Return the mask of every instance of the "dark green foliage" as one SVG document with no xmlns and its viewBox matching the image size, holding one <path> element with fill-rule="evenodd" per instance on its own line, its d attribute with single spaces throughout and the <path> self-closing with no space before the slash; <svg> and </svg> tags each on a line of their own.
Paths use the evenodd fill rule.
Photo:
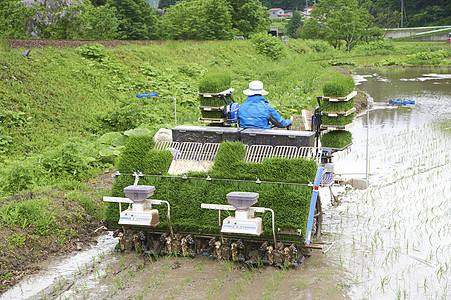
<svg viewBox="0 0 451 300">
<path fill-rule="evenodd" d="M 354 89 L 355 84 L 353 78 L 350 76 L 343 75 L 339 74 L 336 74 L 328 81 L 324 83 L 323 88 L 323 94 L 324 96 L 333 97 L 344 97 L 351 93 Z"/>
<path fill-rule="evenodd" d="M 77 52 L 82 56 L 88 59 L 91 59 L 97 61 L 102 61 L 108 54 L 103 45 L 98 43 L 95 43 L 91 44 L 87 44 L 83 45 L 78 48 L 77 47 Z"/>
<path fill-rule="evenodd" d="M 298 34 L 297 33 L 300 26 L 302 26 L 303 23 L 301 15 L 295 11 L 293 14 L 293 16 L 288 23 L 286 29 L 288 35 L 293 38 L 299 38 Z"/>
<path fill-rule="evenodd" d="M 116 16 L 119 21 L 118 32 L 119 39 L 130 40 L 142 40 L 155 39 L 157 36 L 157 21 L 154 9 L 144 0 L 108 0 L 106 4 L 116 9 Z"/>
<path fill-rule="evenodd" d="M 265 159 L 262 164 L 244 162 L 245 148 L 242 143 L 226 141 L 221 144 L 216 157 L 214 167 L 209 174 L 213 180 L 209 181 L 205 180 L 207 174 L 199 172 L 193 172 L 188 174 L 192 179 L 144 176 L 138 184 L 152 185 L 156 187 L 153 198 L 170 201 L 171 207 L 171 217 L 172 225 L 180 231 L 197 233 L 199 228 L 205 233 L 218 233 L 218 211 L 201 209 L 201 203 L 227 204 L 226 194 L 233 191 L 259 192 L 258 206 L 272 208 L 275 212 L 276 228 L 306 229 L 306 225 L 312 188 L 306 185 L 297 185 L 266 183 L 242 182 L 215 179 L 244 179 L 255 180 L 258 176 L 263 181 L 291 182 L 306 183 L 314 180 L 317 166 L 315 162 L 302 159 L 292 159 L 288 160 L 280 158 Z M 124 151 L 121 161 L 126 161 L 134 165 L 138 162 L 155 163 L 148 159 L 140 159 L 139 152 L 143 158 L 147 155 L 155 157 L 155 162 L 163 158 L 166 171 L 169 167 L 169 154 L 162 154 L 157 151 L 146 152 L 146 149 L 142 148 L 138 151 Z M 124 175 L 116 179 L 112 191 L 113 196 L 124 197 L 123 188 L 134 183 L 133 177 Z M 115 226 L 119 217 L 117 204 L 108 203 L 106 210 L 106 220 L 110 226 Z M 264 238 L 271 237 L 271 216 L 268 212 L 262 215 L 264 223 Z M 165 216 L 168 208 L 162 204 L 159 208 L 161 225 L 157 226 L 159 230 L 167 230 L 167 222 Z M 159 170 L 148 170 L 154 174 Z M 223 213 L 221 218 L 225 218 L 228 214 Z M 140 168 L 146 171 L 146 165 Z M 133 154 L 127 159 L 129 153 Z M 126 146 L 131 148 L 131 143 Z"/>
<path fill-rule="evenodd" d="M 230 88 L 231 86 L 231 81 L 232 79 L 230 75 L 226 73 L 208 73 L 203 76 L 203 77 L 199 82 L 199 93 L 218 93 L 226 90 Z"/>
<path fill-rule="evenodd" d="M 89 164 L 91 160 L 96 160 L 93 158 L 87 157 L 84 152 L 83 145 L 75 143 L 67 143 L 62 145 L 53 151 L 46 153 L 41 162 L 44 169 L 48 170 L 50 176 L 57 178 L 61 178 L 66 177 L 78 179 L 86 178 L 92 175 L 88 171 L 93 167 Z"/>
<path fill-rule="evenodd" d="M 353 108 L 355 104 L 355 100 L 354 98 L 350 100 L 345 102 L 343 101 L 336 102 L 332 102 L 327 100 L 322 100 L 320 104 L 320 107 L 321 111 L 326 112 L 332 112 L 347 111 Z"/>
<path fill-rule="evenodd" d="M 352 136 L 351 132 L 342 130 L 334 130 L 336 131 L 331 131 L 322 135 L 321 138 L 321 143 L 322 147 L 338 148 L 340 149 L 352 143 Z"/>
<path fill-rule="evenodd" d="M 276 60 L 284 56 L 284 45 L 277 37 L 270 35 L 265 32 L 261 32 L 252 36 L 251 40 L 255 47 L 258 53 L 264 55 L 273 60 Z"/>
<path fill-rule="evenodd" d="M 353 114 L 347 115 L 349 116 L 339 115 L 335 117 L 331 117 L 324 115 L 322 117 L 322 124 L 324 125 L 328 125 L 343 126 L 351 123 L 353 120 L 355 116 L 355 113 L 351 113 Z"/>
<path fill-rule="evenodd" d="M 0 209 L 0 224 L 9 225 L 15 225 L 24 228 L 30 226 L 30 225 L 34 227 L 34 232 L 39 235 L 45 235 L 51 228 L 55 226 L 55 217 L 52 212 L 48 210 L 49 204 L 49 199 L 37 199 L 30 199 L 23 201 L 14 201 L 2 206 Z"/>
</svg>

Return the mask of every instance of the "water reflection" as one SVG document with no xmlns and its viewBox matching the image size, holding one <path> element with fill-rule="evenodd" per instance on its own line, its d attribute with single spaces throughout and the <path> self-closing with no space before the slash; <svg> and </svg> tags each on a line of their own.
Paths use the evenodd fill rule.
<svg viewBox="0 0 451 300">
<path fill-rule="evenodd" d="M 433 298 L 438 299 L 451 297 L 451 255 L 451 232 L 443 228 L 451 228 L 451 185 L 447 178 L 451 170 L 451 157 L 449 150 L 451 139 L 449 124 L 443 127 L 441 123 L 450 121 L 451 105 L 451 92 L 449 88 L 451 77 L 451 69 L 390 69 L 358 69 L 354 78 L 359 84 L 359 89 L 366 91 L 374 98 L 374 107 L 369 114 L 356 118 L 354 126 L 350 130 L 353 135 L 352 152 L 336 154 L 335 172 L 359 173 L 363 178 L 366 162 L 367 128 L 369 144 L 370 188 L 366 192 L 358 191 L 348 192 L 343 198 L 343 203 L 337 207 L 328 207 L 325 214 L 329 216 L 329 222 L 324 228 L 335 236 L 339 244 L 335 254 L 351 273 L 351 298 L 384 299 L 404 298 L 413 299 Z M 388 100 L 415 100 L 416 104 L 410 107 L 396 107 L 388 105 Z"/>
</svg>

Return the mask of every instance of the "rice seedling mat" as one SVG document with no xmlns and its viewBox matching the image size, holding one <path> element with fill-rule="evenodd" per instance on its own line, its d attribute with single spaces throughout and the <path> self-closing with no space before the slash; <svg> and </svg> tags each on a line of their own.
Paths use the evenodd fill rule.
<svg viewBox="0 0 451 300">
<path fill-rule="evenodd" d="M 347 130 L 353 126 L 354 126 L 354 123 L 350 123 L 346 125 L 321 125 L 321 129 L 328 129 L 343 130 Z"/>
<path fill-rule="evenodd" d="M 218 123 L 216 124 L 224 123 L 226 122 L 226 118 L 199 118 L 198 120 L 199 122 L 208 123 Z"/>
<path fill-rule="evenodd" d="M 324 147 L 322 147 L 320 148 L 324 151 L 329 151 L 333 152 L 346 150 L 347 149 L 351 147 L 352 143 L 349 144 L 341 148 Z"/>
<path fill-rule="evenodd" d="M 198 93 L 198 95 L 206 98 L 217 97 L 227 96 L 232 94 L 234 90 L 234 88 L 230 88 L 230 89 L 217 93 Z"/>
<path fill-rule="evenodd" d="M 334 97 L 322 96 L 322 100 L 327 100 L 333 102 L 345 102 L 350 100 L 356 96 L 357 95 L 357 91 L 353 90 L 351 93 L 344 97 Z"/>
<path fill-rule="evenodd" d="M 225 106 L 218 107 L 202 106 L 198 106 L 198 109 L 205 111 L 223 111 L 225 108 Z"/>
<path fill-rule="evenodd" d="M 331 117 L 335 117 L 339 115 L 342 115 L 347 116 L 356 111 L 356 108 L 354 107 L 347 111 L 333 111 L 335 112 L 327 111 L 322 111 L 322 114 Z"/>
</svg>

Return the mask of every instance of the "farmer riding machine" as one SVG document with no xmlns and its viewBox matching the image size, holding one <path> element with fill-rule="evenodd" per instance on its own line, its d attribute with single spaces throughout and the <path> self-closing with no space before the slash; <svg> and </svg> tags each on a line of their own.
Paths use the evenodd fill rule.
<svg viewBox="0 0 451 300">
<path fill-rule="evenodd" d="M 115 235 L 119 237 L 119 247 L 121 251 L 137 251 L 153 256 L 169 254 L 188 256 L 202 255 L 217 259 L 227 259 L 253 264 L 296 265 L 313 249 L 323 249 L 328 246 L 316 240 L 321 231 L 322 215 L 320 199 L 318 193 L 329 160 L 322 161 L 322 149 L 318 147 L 318 131 L 270 130 L 240 128 L 236 126 L 236 104 L 231 110 L 233 88 L 221 93 L 198 93 L 203 98 L 222 99 L 221 106 L 200 105 L 201 111 L 222 112 L 211 117 L 203 114 L 201 122 L 214 123 L 217 126 L 177 126 L 172 129 L 172 140 L 155 142 L 147 135 L 130 136 L 127 144 L 120 158 L 111 197 L 103 197 L 107 204 L 107 223 L 109 228 L 116 228 Z"/>
</svg>

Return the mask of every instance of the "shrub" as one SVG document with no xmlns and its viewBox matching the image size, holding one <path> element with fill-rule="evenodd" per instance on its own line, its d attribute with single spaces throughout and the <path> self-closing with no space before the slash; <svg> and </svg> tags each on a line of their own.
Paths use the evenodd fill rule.
<svg viewBox="0 0 451 300">
<path fill-rule="evenodd" d="M 327 42 L 323 40 L 314 40 L 308 39 L 303 41 L 305 42 L 305 43 L 308 47 L 316 52 L 321 53 L 333 50 L 333 47 Z"/>
<path fill-rule="evenodd" d="M 268 34 L 264 32 L 258 33 L 252 36 L 251 40 L 255 47 L 258 53 L 264 55 L 273 60 L 276 60 L 284 56 L 284 45 L 278 38 Z"/>
<path fill-rule="evenodd" d="M 232 79 L 230 75 L 225 73 L 207 73 L 207 74 L 203 76 L 201 80 L 199 82 L 199 92 L 202 93 L 218 93 L 226 90 L 230 88 Z"/>
<path fill-rule="evenodd" d="M 15 161 L 8 165 L 2 167 L 1 172 L 0 184 L 0 188 L 2 192 L 8 194 L 13 194 L 25 190 L 32 188 L 32 186 L 39 182 L 40 178 L 44 175 L 44 170 L 32 158 L 27 160 L 19 161 Z"/>
<path fill-rule="evenodd" d="M 350 60 L 339 60 L 336 59 L 328 61 L 328 64 L 331 66 L 347 66 L 347 65 L 351 66 L 355 66 L 357 64 L 354 61 Z"/>
<path fill-rule="evenodd" d="M 321 136 L 321 143 L 322 147 L 337 148 L 341 149 L 342 148 L 352 143 L 352 136 L 351 132 L 342 130 L 335 130 L 326 133 Z"/>
<path fill-rule="evenodd" d="M 51 151 L 45 153 L 42 159 L 42 165 L 44 169 L 48 171 L 49 175 L 55 178 L 63 178 L 65 177 L 77 179 L 83 179 L 92 175 L 89 171 L 94 167 L 89 164 L 96 160 L 95 159 L 96 153 L 86 153 L 86 150 L 93 150 L 88 148 L 86 144 L 68 142 Z"/>
<path fill-rule="evenodd" d="M 3 205 L 0 209 L 0 222 L 7 225 L 15 225 L 24 228 L 30 225 L 32 225 L 36 234 L 45 235 L 50 229 L 56 217 L 48 210 L 49 203 L 49 199 L 30 199 L 20 202 L 14 201 L 6 205 Z"/>
<path fill-rule="evenodd" d="M 354 89 L 355 84 L 353 79 L 351 76 L 347 76 L 339 74 L 337 74 L 332 76 L 332 78 L 323 85 L 323 92 L 324 96 L 335 97 L 344 97 L 353 91 Z"/>
<path fill-rule="evenodd" d="M 402 58 L 390 57 L 386 59 L 375 63 L 374 65 L 377 66 L 405 66 L 406 64 L 406 63 Z"/>
<path fill-rule="evenodd" d="M 388 54 L 394 51 L 395 49 L 395 45 L 392 41 L 384 40 L 375 40 L 367 43 L 361 44 L 357 46 L 356 47 L 356 51 L 360 51 L 364 52 L 368 55 L 377 54 Z"/>
<path fill-rule="evenodd" d="M 97 61 L 102 61 L 108 54 L 103 45 L 98 43 L 94 43 L 92 44 L 86 44 L 81 46 L 77 48 L 77 52 L 82 56 L 88 59 L 94 60 Z"/>
</svg>

